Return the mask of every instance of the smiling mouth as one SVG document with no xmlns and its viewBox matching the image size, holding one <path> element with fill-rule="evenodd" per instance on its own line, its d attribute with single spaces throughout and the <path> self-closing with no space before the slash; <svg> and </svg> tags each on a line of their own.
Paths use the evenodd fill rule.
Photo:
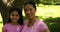
<svg viewBox="0 0 60 32">
<path fill-rule="evenodd" d="M 30 17 L 30 15 L 27 15 L 27 17 Z"/>
<path fill-rule="evenodd" d="M 18 20 L 16 19 L 12 18 L 14 19 L 12 20 Z"/>
</svg>

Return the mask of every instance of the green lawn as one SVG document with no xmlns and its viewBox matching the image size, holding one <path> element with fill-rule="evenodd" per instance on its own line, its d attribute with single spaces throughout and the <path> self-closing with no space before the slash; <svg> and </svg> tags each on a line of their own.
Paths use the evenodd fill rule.
<svg viewBox="0 0 60 32">
<path fill-rule="evenodd" d="M 0 32 L 2 32 L 2 25 L 3 27 L 2 19 L 1 12 L 0 14 L 0 23 L 1 21 L 0 26 Z"/>
<path fill-rule="evenodd" d="M 3 23 L 0 23 L 0 32 L 2 32 L 2 29 Z"/>
</svg>

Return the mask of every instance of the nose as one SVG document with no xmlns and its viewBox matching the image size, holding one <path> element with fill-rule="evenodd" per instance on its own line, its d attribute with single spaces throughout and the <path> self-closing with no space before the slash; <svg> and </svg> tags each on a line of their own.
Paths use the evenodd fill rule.
<svg viewBox="0 0 60 32">
<path fill-rule="evenodd" d="M 30 11 L 27 11 L 27 14 L 30 14 Z"/>
<path fill-rule="evenodd" d="M 16 18 L 18 16 L 15 15 L 12 17 Z"/>
</svg>

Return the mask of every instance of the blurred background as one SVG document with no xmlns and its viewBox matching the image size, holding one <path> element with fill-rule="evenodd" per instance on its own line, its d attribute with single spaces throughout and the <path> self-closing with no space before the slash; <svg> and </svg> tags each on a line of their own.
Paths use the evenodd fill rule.
<svg viewBox="0 0 60 32">
<path fill-rule="evenodd" d="M 23 9 L 23 4 L 27 1 L 34 1 L 36 4 L 37 9 L 36 13 L 36 17 L 41 20 L 45 22 L 50 30 L 52 32 L 60 32 L 60 0 L 0 0 L 0 32 L 2 32 L 2 28 L 4 24 L 8 21 L 9 14 L 9 10 L 8 12 L 9 8 L 13 7 L 17 7 L 21 9 L 22 11 Z M 23 16 L 24 20 L 28 18 L 25 17 L 24 10 L 23 12 Z"/>
</svg>

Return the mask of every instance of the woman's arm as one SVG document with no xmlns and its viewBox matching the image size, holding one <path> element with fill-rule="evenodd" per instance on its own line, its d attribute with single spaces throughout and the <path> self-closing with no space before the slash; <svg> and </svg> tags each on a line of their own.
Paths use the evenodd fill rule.
<svg viewBox="0 0 60 32">
<path fill-rule="evenodd" d="M 38 30 L 41 30 L 38 32 L 42 32 L 41 31 L 44 32 L 50 32 L 50 31 L 47 25 L 43 22 L 42 22 L 39 27 L 40 29 Z"/>
<path fill-rule="evenodd" d="M 50 32 L 50 30 L 48 29 L 46 29 L 42 31 L 41 30 L 38 32 Z"/>
<path fill-rule="evenodd" d="M 46 29 L 42 32 L 50 32 L 50 30 L 48 29 Z"/>
</svg>

